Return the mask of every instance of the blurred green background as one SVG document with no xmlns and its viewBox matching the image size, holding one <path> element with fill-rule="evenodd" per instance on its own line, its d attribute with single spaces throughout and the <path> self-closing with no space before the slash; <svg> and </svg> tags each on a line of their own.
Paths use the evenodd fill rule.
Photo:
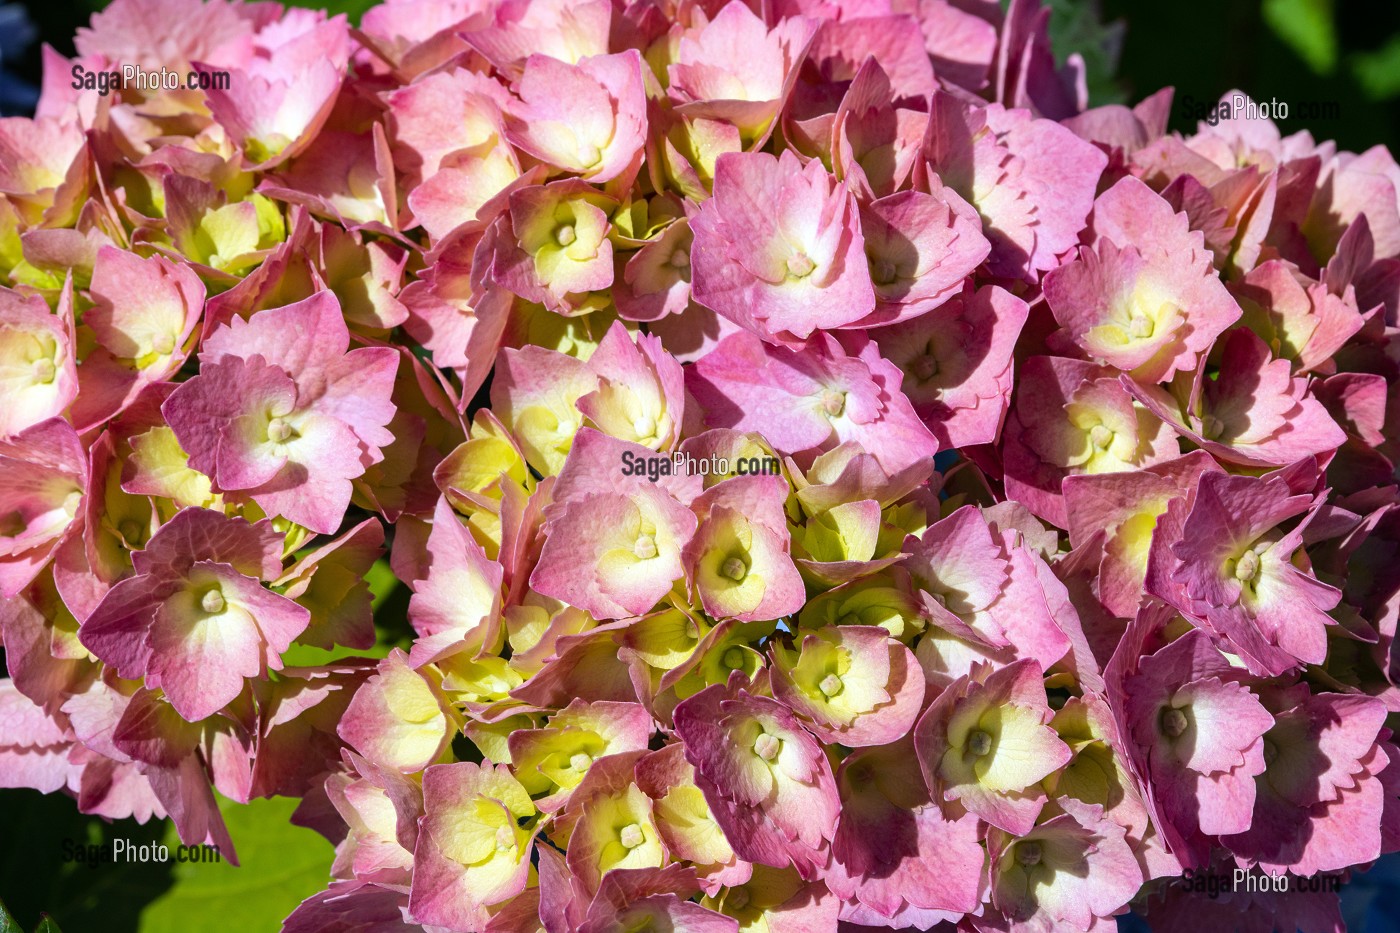
<svg viewBox="0 0 1400 933">
<path fill-rule="evenodd" d="M 1308 128 L 1317 139 L 1336 138 L 1340 148 L 1361 151 L 1380 142 L 1400 152 L 1400 2 L 1333 2 L 1329 0 L 1264 0 L 1260 2 L 1184 0 L 1168 3 L 1143 3 L 1136 0 L 1104 0 L 1099 18 L 1083 0 L 1053 0 L 1064 31 L 1058 51 L 1078 46 L 1075 28 L 1089 33 L 1092 48 L 1094 21 L 1126 21 L 1115 82 L 1107 78 L 1113 61 L 1101 59 L 1097 77 L 1091 67 L 1091 89 L 1102 103 L 1115 94 L 1134 102 L 1168 84 L 1175 86 L 1177 103 L 1172 128 L 1191 131 L 1195 123 L 1182 118 L 1179 103 L 1188 97 L 1208 104 L 1230 89 L 1240 88 L 1259 100 L 1275 99 L 1289 103 L 1294 115 L 1307 102 L 1338 103 L 1339 118 L 1304 120 L 1295 115 L 1280 123 L 1285 134 Z"/>
<path fill-rule="evenodd" d="M 1205 106 L 1237 87 L 1259 100 L 1275 99 L 1289 104 L 1293 115 L 1281 125 L 1286 134 L 1307 127 L 1317 139 L 1336 139 L 1340 148 L 1361 151 L 1380 142 L 1400 153 L 1400 1 L 1336 3 L 1329 0 L 1177 0 L 1163 4 L 1129 0 L 1053 0 L 1052 38 L 1059 56 L 1078 51 L 1087 62 L 1092 104 L 1132 103 L 1168 84 L 1178 90 L 1171 128 L 1190 132 L 1196 125 L 1181 105 L 1188 99 Z M 120 836 L 138 842 L 164 839 L 174 846 L 173 830 L 163 825 L 109 824 L 79 815 L 68 797 L 0 790 L 0 894 L 26 931 L 35 928 L 41 909 L 51 912 L 68 933 L 163 933 L 237 930 L 258 933 L 277 930 L 279 921 L 300 899 L 324 887 L 331 856 L 329 843 L 287 822 L 294 802 L 278 799 L 226 810 L 245 867 L 169 865 L 90 868 L 62 861 L 62 840 L 94 843 Z M 39 83 L 39 47 L 0 1 L 0 106 L 23 113 L 26 89 Z M 1400 862 L 1389 860 L 1348 887 L 1347 914 L 1353 930 L 1400 930 L 1394 918 L 1400 899 Z M 73 32 L 104 4 L 99 0 L 24 0 L 38 39 L 71 56 Z M 379 580 L 376 618 L 381 626 L 401 627 L 403 607 L 383 598 L 392 587 Z M 371 4 L 365 0 L 303 3 L 357 16 Z M 1307 120 L 1297 115 L 1309 102 L 1336 106 L 1335 117 Z"/>
</svg>

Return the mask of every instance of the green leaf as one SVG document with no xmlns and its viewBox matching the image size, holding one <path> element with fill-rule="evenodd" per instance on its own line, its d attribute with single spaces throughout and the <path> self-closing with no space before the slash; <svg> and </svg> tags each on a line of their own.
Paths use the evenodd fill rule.
<svg viewBox="0 0 1400 933">
<path fill-rule="evenodd" d="M 288 798 L 274 798 L 243 805 L 220 799 L 220 806 L 243 865 L 236 867 L 226 861 L 199 864 L 175 863 L 173 886 L 148 905 L 141 915 L 139 933 L 225 933 L 229 930 L 272 931 L 280 929 L 282 921 L 303 900 L 327 887 L 334 850 L 321 835 L 288 822 L 298 801 Z M 165 841 L 174 857 L 179 841 L 171 827 Z"/>
<path fill-rule="evenodd" d="M 6 908 L 2 900 L 0 902 L 0 933 L 24 933 Z"/>
<path fill-rule="evenodd" d="M 1102 23 L 1099 4 L 1082 0 L 1049 0 L 1048 5 L 1052 11 L 1048 26 L 1050 41 L 1057 63 L 1062 65 L 1071 53 L 1077 53 L 1084 59 L 1086 80 L 1091 106 L 1125 102 L 1127 95 L 1117 76 L 1125 26 L 1122 21 Z"/>
<path fill-rule="evenodd" d="M 358 25 L 363 13 L 381 1 L 379 0 L 290 0 L 286 5 L 291 6 L 325 10 L 328 16 L 333 16 L 340 13 L 346 13 L 351 25 Z"/>
<path fill-rule="evenodd" d="M 1400 33 L 1378 50 L 1355 55 L 1352 60 L 1352 71 L 1367 96 L 1375 101 L 1400 96 Z"/>
<path fill-rule="evenodd" d="M 1264 0 L 1261 10 L 1264 21 L 1279 38 L 1299 55 L 1314 73 L 1325 75 L 1334 72 L 1338 57 L 1338 45 L 1331 0 Z"/>
<path fill-rule="evenodd" d="M 365 578 L 372 595 L 372 608 L 377 612 L 389 596 L 393 594 L 394 590 L 401 585 L 386 558 L 381 558 L 372 565 Z"/>
<path fill-rule="evenodd" d="M 22 928 L 9 912 L 2 901 L 0 901 L 0 933 L 24 933 Z M 34 933 L 61 933 L 59 926 L 50 916 L 43 915 L 39 924 L 35 928 Z"/>
</svg>

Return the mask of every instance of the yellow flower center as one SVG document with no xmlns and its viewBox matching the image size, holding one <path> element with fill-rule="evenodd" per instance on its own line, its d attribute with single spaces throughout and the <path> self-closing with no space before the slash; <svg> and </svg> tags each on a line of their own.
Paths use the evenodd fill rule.
<svg viewBox="0 0 1400 933">
<path fill-rule="evenodd" d="M 726 578 L 737 583 L 743 581 L 747 574 L 748 568 L 744 561 L 738 557 L 730 557 L 725 560 L 720 568 L 720 574 Z"/>
<path fill-rule="evenodd" d="M 722 656 L 721 660 L 724 666 L 730 670 L 739 670 L 743 668 L 745 663 L 745 654 L 742 648 L 738 646 L 732 646 L 726 650 Z"/>
<path fill-rule="evenodd" d="M 1089 433 L 1091 442 L 1097 449 L 1103 450 L 1107 449 L 1114 439 L 1114 432 L 1102 424 L 1095 424 Z"/>
<path fill-rule="evenodd" d="M 587 770 L 593 762 L 593 758 L 588 754 L 584 752 L 577 752 L 570 759 L 570 765 L 571 769 L 577 772 L 582 772 Z"/>
<path fill-rule="evenodd" d="M 161 355 L 168 355 L 174 350 L 175 344 L 175 340 L 173 336 L 167 333 L 156 336 L 152 341 L 152 349 L 157 353 Z"/>
<path fill-rule="evenodd" d="M 837 695 L 843 690 L 843 683 L 840 677 L 833 673 L 829 673 L 823 678 L 817 686 L 823 695 L 829 698 Z"/>
<path fill-rule="evenodd" d="M 580 163 L 586 167 L 591 167 L 597 164 L 601 159 L 601 150 L 597 146 L 590 143 L 586 143 L 581 145 L 578 152 Z"/>
<path fill-rule="evenodd" d="M 837 417 L 841 415 L 844 410 L 846 399 L 845 393 L 840 392 L 833 390 L 829 390 L 823 395 L 821 404 L 823 409 L 830 417 Z"/>
<path fill-rule="evenodd" d="M 979 757 L 987 755 L 991 752 L 993 743 L 992 736 L 985 731 L 980 730 L 972 732 L 968 739 L 967 747 L 970 752 Z"/>
<path fill-rule="evenodd" d="M 634 420 L 632 425 L 635 435 L 640 438 L 646 438 L 651 437 L 656 433 L 657 425 L 655 419 L 649 416 L 643 415 Z"/>
<path fill-rule="evenodd" d="M 658 550 L 654 537 L 652 535 L 644 534 L 637 538 L 634 544 L 633 551 L 634 555 L 640 560 L 648 560 L 657 556 Z"/>
<path fill-rule="evenodd" d="M 1154 324 L 1152 320 L 1146 316 L 1140 313 L 1135 313 L 1131 318 L 1129 324 L 1129 331 L 1132 337 L 1139 340 L 1148 338 L 1152 336 L 1154 331 Z"/>
<path fill-rule="evenodd" d="M 500 825 L 496 832 L 496 849 L 503 852 L 513 850 L 516 846 L 515 837 L 511 827 L 508 825 Z"/>
<path fill-rule="evenodd" d="M 567 247 L 576 241 L 577 237 L 575 227 L 571 224 L 564 224 L 557 228 L 555 232 L 555 239 L 560 247 Z"/>
</svg>

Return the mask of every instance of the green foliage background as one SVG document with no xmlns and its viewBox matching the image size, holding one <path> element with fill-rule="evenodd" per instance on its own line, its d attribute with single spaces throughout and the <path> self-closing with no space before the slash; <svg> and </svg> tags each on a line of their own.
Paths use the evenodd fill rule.
<svg viewBox="0 0 1400 933">
<path fill-rule="evenodd" d="M 1092 104 L 1131 103 L 1169 83 L 1177 88 L 1177 98 L 1208 104 L 1236 87 L 1261 100 L 1277 98 L 1294 108 L 1311 101 L 1339 103 L 1340 117 L 1307 125 L 1317 138 L 1335 138 L 1341 147 L 1359 151 L 1381 142 L 1400 153 L 1400 3 L 1342 3 L 1331 0 L 1174 0 L 1168 4 L 1132 0 L 1048 0 L 1053 8 L 1052 39 L 1061 56 L 1076 51 L 1086 60 Z M 279 799 L 221 805 L 243 864 L 86 866 L 62 861 L 64 839 L 99 844 L 120 836 L 138 843 L 162 840 L 173 849 L 178 842 L 169 823 L 108 822 L 78 814 L 70 797 L 0 790 L 0 897 L 20 924 L 17 931 L 0 918 L 0 933 L 34 930 L 46 911 L 65 933 L 226 933 L 270 933 L 299 901 L 324 887 L 332 857 L 332 847 L 317 834 L 288 823 L 296 801 Z M 25 0 L 44 40 L 66 54 L 72 54 L 71 35 L 102 4 L 101 0 Z M 406 595 L 381 561 L 373 573 L 380 656 L 406 639 Z M 358 19 L 371 0 L 292 0 L 293 4 L 325 8 Z M 287 664 L 320 664 L 333 655 L 313 649 L 297 649 Z M 1172 128 L 1190 132 L 1195 125 L 1177 106 Z M 39 77 L 37 48 L 25 64 L 34 83 Z M 1283 124 L 1286 133 L 1305 128 L 1296 116 Z"/>
</svg>

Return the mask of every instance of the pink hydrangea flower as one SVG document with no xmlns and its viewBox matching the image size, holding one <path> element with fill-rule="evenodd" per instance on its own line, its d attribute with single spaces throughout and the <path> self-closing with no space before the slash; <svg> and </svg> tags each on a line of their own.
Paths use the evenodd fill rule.
<svg viewBox="0 0 1400 933">
<path fill-rule="evenodd" d="M 1066 800 L 1059 803 L 1064 811 L 1017 837 L 995 828 L 989 831 L 988 848 L 991 859 L 991 900 L 1006 924 L 987 922 L 986 929 L 1089 931 L 1121 911 L 1136 894 L 1144 878 L 1124 835 L 1124 828 L 1102 816 L 1100 809 Z M 973 920 L 974 926 L 983 927 L 982 921 Z"/>
<path fill-rule="evenodd" d="M 929 59 L 912 43 L 913 35 L 897 30 L 910 24 L 897 18 L 868 16 L 838 24 L 827 22 L 818 33 L 809 57 L 825 75 L 852 73 L 852 78 L 834 114 L 823 114 L 799 124 L 804 135 L 809 127 L 820 132 L 829 122 L 831 163 L 836 177 L 848 182 L 861 202 L 891 197 L 910 179 L 927 124 L 927 114 L 908 106 L 911 98 L 925 98 L 935 85 Z M 834 92 L 835 87 L 808 85 L 799 88 L 805 96 L 817 97 Z M 970 208 L 959 203 L 958 212 L 981 227 Z M 962 243 L 962 248 L 977 251 L 982 240 L 976 236 L 974 244 Z M 814 105 L 801 100 L 794 109 L 804 111 Z M 819 137 L 811 141 L 819 148 L 827 141 Z M 885 33 L 881 27 L 892 27 L 896 32 Z"/>
<path fill-rule="evenodd" d="M 419 922 L 464 929 L 481 928 L 489 917 L 487 908 L 510 899 L 527 885 L 534 837 L 517 822 L 536 811 L 528 795 L 504 765 L 461 763 L 435 765 L 425 772 L 423 780 L 424 812 L 414 853 L 414 870 L 408 910 Z"/>
<path fill-rule="evenodd" d="M 977 654 L 1009 661 L 1016 657 L 1034 658 L 1046 669 L 1061 659 L 1069 649 L 1069 640 L 1056 623 L 1037 574 L 1038 557 L 1012 534 L 995 532 L 979 509 L 967 505 L 927 528 L 919 539 L 906 539 L 907 567 L 915 595 L 927 620 L 957 641 L 946 641 L 938 636 L 924 638 L 918 648 L 925 676 L 955 678 L 969 673 Z"/>
<path fill-rule="evenodd" d="M 82 128 L 76 121 L 47 117 L 32 120 L 24 117 L 0 118 L 0 192 L 28 224 L 38 224 L 47 217 L 63 226 L 71 225 L 87 194 L 87 175 L 90 164 L 86 140 Z"/>
<path fill-rule="evenodd" d="M 200 375 L 182 384 L 161 407 L 194 468 L 210 477 L 220 490 L 246 493 L 265 510 L 325 534 L 336 531 L 350 501 L 351 481 L 383 457 L 381 449 L 394 439 L 385 428 L 395 412 L 390 397 L 398 356 L 392 349 L 373 347 L 349 350 L 349 334 L 333 293 L 321 292 L 310 299 L 234 322 L 215 331 L 203 343 Z"/>
<path fill-rule="evenodd" d="M 925 688 L 912 652 L 878 626 L 829 626 L 804 635 L 797 650 L 774 649 L 773 686 L 775 697 L 787 704 L 812 732 L 824 741 L 853 747 L 891 744 L 909 733 L 922 708 Z"/>
<path fill-rule="evenodd" d="M 1097 199 L 1090 224 L 1095 246 L 1081 248 L 1078 259 L 1050 272 L 1045 279 L 1045 295 L 1065 333 L 1090 360 L 1120 368 L 1146 383 L 1168 380 L 1178 371 L 1195 369 L 1198 355 L 1240 317 L 1240 310 L 1216 274 L 1200 233 L 1189 230 L 1187 219 L 1136 178 L 1124 178 Z"/>
<path fill-rule="evenodd" d="M 1389 753 L 1377 743 L 1385 708 L 1377 698 L 1321 693 L 1308 696 L 1301 686 L 1295 693 L 1298 704 L 1275 714 L 1273 727 L 1264 735 L 1265 770 L 1256 780 L 1255 810 L 1249 831 L 1221 839 L 1239 860 L 1273 874 L 1288 872 L 1301 876 L 1340 871 L 1375 858 L 1383 851 L 1384 796 L 1387 792 L 1379 775 L 1389 764 Z"/>
<path fill-rule="evenodd" d="M 81 514 L 89 488 L 89 462 L 78 435 L 65 420 L 54 418 L 34 425 L 10 437 L 0 439 L 0 595 L 7 599 L 17 596 L 42 571 L 59 547 L 82 528 Z"/>
<path fill-rule="evenodd" d="M 1341 594 L 1295 565 L 1310 518 L 1285 532 L 1279 524 L 1308 512 L 1317 505 L 1311 496 L 1295 494 L 1286 477 L 1278 474 L 1262 478 L 1207 472 L 1201 476 L 1192 501 L 1176 500 L 1171 508 L 1175 514 L 1162 523 L 1162 549 L 1169 547 L 1174 558 L 1163 565 L 1164 574 L 1152 573 L 1148 591 L 1161 596 L 1206 630 L 1218 634 L 1256 673 L 1272 675 L 1303 663 L 1321 663 L 1327 650 L 1327 628 L 1335 622 L 1327 613 L 1339 603 Z"/>
<path fill-rule="evenodd" d="M 985 851 L 978 839 L 978 819 L 967 812 L 955 818 L 931 800 L 919 769 L 911 735 L 888 745 L 858 750 L 843 761 L 836 775 L 843 806 L 832 845 L 832 863 L 824 879 L 832 892 L 843 899 L 843 916 L 849 921 L 874 926 L 926 926 L 953 921 L 978 909 Z"/>
<path fill-rule="evenodd" d="M 855 441 L 872 454 L 888 472 L 896 472 L 937 451 L 937 441 L 919 419 L 901 389 L 901 374 L 880 356 L 874 343 L 864 339 L 858 353 L 850 353 L 830 335 L 797 351 L 766 344 L 748 333 L 729 336 L 687 372 L 687 387 L 704 408 L 706 426 L 760 431 L 778 451 L 797 455 L 821 452 L 845 441 Z"/>
<path fill-rule="evenodd" d="M 1240 677 L 1246 672 L 1234 667 L 1212 646 L 1206 633 L 1190 632 L 1148 656 L 1128 658 L 1135 642 L 1130 629 L 1109 672 L 1110 700 L 1121 722 L 1135 769 L 1149 785 L 1155 820 L 1175 856 L 1188 868 L 1203 866 L 1210 838 L 1245 832 L 1251 824 L 1256 792 L 1256 777 L 1266 769 L 1263 736 L 1274 726 L 1274 718 Z"/>
<path fill-rule="evenodd" d="M 878 326 L 912 319 L 938 307 L 960 291 L 968 275 L 986 259 L 991 247 L 981 233 L 981 221 L 970 207 L 947 188 L 932 194 L 906 190 L 863 205 L 860 212 L 864 244 L 876 298 L 876 312 L 853 326 Z"/>
<path fill-rule="evenodd" d="M 1290 375 L 1291 367 L 1287 359 L 1273 359 L 1267 346 L 1250 329 L 1238 328 L 1225 337 L 1219 379 L 1178 379 L 1168 388 L 1147 385 L 1125 378 L 1124 384 L 1140 403 L 1174 430 L 1221 459 L 1249 466 L 1281 466 L 1333 449 L 1345 441 L 1344 433 L 1310 391 L 1307 377 Z"/>
<path fill-rule="evenodd" d="M 678 442 L 685 409 L 684 379 L 680 365 L 669 355 L 656 336 L 640 334 L 634 339 L 619 321 L 611 326 L 588 361 L 588 368 L 597 375 L 598 387 L 575 401 L 576 408 L 598 429 L 616 438 L 657 450 L 668 450 Z"/>
<path fill-rule="evenodd" d="M 775 867 L 793 866 L 803 875 L 815 875 L 833 836 L 840 805 L 831 767 L 816 740 L 800 725 L 790 709 L 774 699 L 751 694 L 738 684 L 738 674 L 728 687 L 716 683 L 680 704 L 674 712 L 677 733 L 696 772 L 695 780 L 739 857 Z"/>
<path fill-rule="evenodd" d="M 1363 326 L 1363 318 L 1357 308 L 1354 287 L 1348 284 L 1342 294 L 1336 294 L 1329 283 L 1310 281 L 1297 270 L 1281 260 L 1269 260 L 1250 271 L 1233 291 L 1245 311 L 1244 322 L 1258 333 L 1282 356 L 1294 361 L 1298 372 L 1308 372 L 1329 365 L 1336 352 Z"/>
<path fill-rule="evenodd" d="M 282 540 L 266 520 L 253 525 L 203 508 L 182 509 L 133 556 L 136 574 L 114 585 L 79 631 L 84 646 L 129 679 L 143 677 L 150 687 L 160 687 L 181 717 L 190 722 L 203 721 L 242 694 L 247 678 L 258 678 L 282 666 L 281 655 L 310 622 L 310 611 L 262 585 L 280 575 Z"/>
<path fill-rule="evenodd" d="M 481 9 L 485 16 L 472 21 L 463 36 L 470 45 L 508 75 L 519 75 L 528 56 L 538 53 L 566 62 L 574 63 L 585 57 L 604 53 L 608 50 L 609 28 L 612 18 L 612 8 L 605 2 L 594 0 L 578 3 L 571 0 L 507 0 L 491 9 Z"/>
<path fill-rule="evenodd" d="M 599 184 L 624 176 L 625 181 L 638 170 L 644 140 L 645 108 L 641 57 L 635 50 L 617 55 L 586 57 L 571 65 L 545 55 L 531 55 L 516 90 L 522 101 L 506 110 L 506 133 L 511 143 L 541 161 Z"/>
<path fill-rule="evenodd" d="M 1077 548 L 1088 544 L 1096 534 L 1104 534 L 1096 588 L 1097 598 L 1119 618 L 1133 618 L 1142 599 L 1148 563 L 1160 517 L 1166 512 L 1171 501 L 1190 495 L 1202 474 L 1222 470 L 1205 452 L 1194 451 L 1181 458 L 1147 466 L 1141 470 L 1066 477 L 1062 486 L 1069 518 L 1070 543 Z"/>
<path fill-rule="evenodd" d="M 244 162 L 248 168 L 268 169 L 305 150 L 328 118 L 339 91 L 350 52 L 348 27 L 344 18 L 336 17 L 314 24 L 307 20 L 300 29 L 266 30 L 257 37 L 254 56 L 229 76 L 227 89 L 217 86 L 206 92 L 209 108 L 244 154 Z"/>
<path fill-rule="evenodd" d="M 563 313 L 569 313 L 592 292 L 607 289 L 614 281 L 613 246 L 608 237 L 612 200 L 580 180 L 572 179 L 541 186 L 521 188 L 510 193 L 509 212 L 501 217 L 492 229 L 496 237 L 493 274 L 498 283 L 526 300 L 544 304 Z"/>
<path fill-rule="evenodd" d="M 624 452 L 644 464 L 655 455 L 651 450 L 584 429 L 575 442 L 554 490 L 555 500 L 549 509 L 544 548 L 531 578 L 531 587 L 589 611 L 597 618 L 637 617 L 650 610 L 683 575 L 682 551 L 695 533 L 697 517 L 662 484 L 650 482 L 643 476 L 622 476 Z"/>
<path fill-rule="evenodd" d="M 743 2 L 732 0 L 700 28 L 681 34 L 674 61 L 667 69 L 669 95 L 678 105 L 678 111 L 691 119 L 725 121 L 737 127 L 741 136 L 751 147 L 761 145 L 775 127 L 777 117 L 790 91 L 817 25 L 805 17 L 785 17 L 772 29 Z"/>
<path fill-rule="evenodd" d="M 697 884 L 711 896 L 721 887 L 743 883 L 752 877 L 753 866 L 739 858 L 719 827 L 695 780 L 695 769 L 685 758 L 683 745 L 676 743 L 644 756 L 637 761 L 634 773 L 638 785 L 653 801 L 653 812 L 658 832 L 672 858 L 690 862 L 696 872 Z"/>
<path fill-rule="evenodd" d="M 983 219 L 985 233 L 993 248 L 987 265 L 994 276 L 1031 280 L 1058 265 L 1058 257 L 1073 247 L 1092 205 L 1098 180 L 1108 161 L 1101 151 L 1050 120 L 1035 118 L 1027 111 L 1000 106 L 971 107 L 946 92 L 935 92 L 922 154 L 930 170 L 975 208 Z"/>
<path fill-rule="evenodd" d="M 689 581 L 708 614 L 715 618 L 733 618 L 747 622 L 772 620 L 798 612 L 805 600 L 805 589 L 790 553 L 788 528 L 783 509 L 789 487 L 780 477 L 740 476 L 724 481 L 696 497 L 690 505 L 698 520 L 697 530 L 682 550 Z"/>
<path fill-rule="evenodd" d="M 1025 302 L 994 286 L 953 297 L 937 311 L 873 331 L 871 335 L 882 355 L 903 372 L 902 389 L 943 449 L 993 442 L 999 434 L 1009 405 L 1014 370 L 1011 353 L 1029 312 Z"/>
<path fill-rule="evenodd" d="M 0 413 L 0 437 L 10 436 L 64 412 L 77 395 L 78 386 L 70 297 L 67 292 L 57 314 L 51 312 L 41 298 L 24 296 L 8 289 L 0 289 L 0 381 L 8 401 Z"/>
<path fill-rule="evenodd" d="M 838 327 L 859 321 L 875 310 L 875 297 L 855 203 L 843 183 L 836 182 L 816 159 L 804 165 L 788 151 L 778 158 L 765 154 L 726 154 L 717 160 L 713 198 L 706 200 L 690 224 L 695 237 L 691 250 L 692 292 L 694 299 L 722 316 L 772 342 L 797 345 L 818 328 Z"/>
<path fill-rule="evenodd" d="M 80 389 L 72 418 L 80 426 L 100 424 L 132 402 L 145 386 L 171 377 L 184 362 L 203 309 L 205 286 L 192 271 L 158 255 L 145 258 L 110 247 L 99 250 L 90 289 L 95 305 L 83 315 L 83 324 L 92 331 L 100 348 L 86 357 L 78 374 Z"/>
<path fill-rule="evenodd" d="M 1136 404 L 1134 396 L 1119 382 L 1115 370 L 1080 361 L 1054 357 L 1033 357 L 1022 367 L 1020 383 L 1001 441 L 1008 493 L 1026 504 L 1039 516 L 1061 527 L 1069 524 L 1060 486 L 1067 475 L 1109 473 L 1141 468 L 1175 458 L 1180 452 L 1176 438 L 1158 408 Z"/>
<path fill-rule="evenodd" d="M 430 668 L 421 672 L 410 666 L 408 657 L 397 648 L 379 662 L 376 673 L 358 687 L 337 727 L 338 735 L 376 767 L 413 775 L 436 761 L 449 743 L 453 727 L 440 686 L 441 675 Z"/>
<path fill-rule="evenodd" d="M 1048 724 L 1051 719 L 1040 666 L 1030 658 L 993 671 L 983 667 L 951 684 L 927 709 L 916 726 L 915 739 L 921 770 L 935 799 L 958 802 L 989 824 L 1015 836 L 1030 832 L 1048 799 L 1040 782 L 1071 759 L 1071 751 Z"/>
<path fill-rule="evenodd" d="M 67 784 L 70 770 L 68 755 L 71 739 L 67 731 L 38 705 L 18 690 L 9 678 L 0 679 L 0 722 L 5 723 L 5 737 L 0 742 L 0 787 L 11 788 L 28 787 L 47 793 L 57 792 Z"/>
<path fill-rule="evenodd" d="M 426 545 L 430 560 L 426 577 L 416 582 L 407 615 L 421 638 L 414 647 L 414 656 L 426 659 L 467 639 L 479 647 L 493 646 L 499 639 L 502 569 L 499 563 L 490 560 L 459 519 L 444 495 L 434 509 L 432 530 Z"/>
</svg>

